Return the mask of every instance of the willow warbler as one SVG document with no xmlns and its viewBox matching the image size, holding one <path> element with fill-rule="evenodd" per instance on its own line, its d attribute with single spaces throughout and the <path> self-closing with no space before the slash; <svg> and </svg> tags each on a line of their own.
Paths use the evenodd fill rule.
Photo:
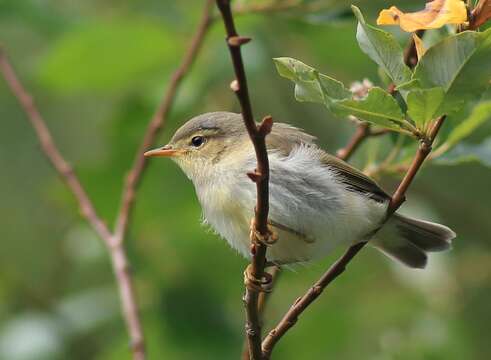
<svg viewBox="0 0 491 360">
<path fill-rule="evenodd" d="M 324 151 L 315 144 L 315 138 L 299 129 L 283 123 L 275 123 L 271 133 L 266 137 L 270 167 L 270 201 L 269 223 L 280 239 L 268 249 L 267 260 L 279 265 L 309 261 L 324 256 L 339 244 L 351 245 L 357 242 L 366 241 L 390 257 L 414 268 L 424 268 L 427 262 L 427 252 L 448 250 L 456 233 L 445 226 L 396 214 L 387 219 L 387 212 L 390 196 L 371 179 L 353 167 Z M 214 112 L 200 115 L 190 120 L 175 133 L 167 146 L 146 152 L 144 156 L 160 156 L 169 157 L 175 161 L 193 183 L 203 211 L 205 222 L 212 226 L 230 245 L 246 257 L 250 256 L 249 230 L 256 200 L 256 187 L 246 174 L 257 166 L 255 153 L 240 114 L 225 112 Z"/>
</svg>

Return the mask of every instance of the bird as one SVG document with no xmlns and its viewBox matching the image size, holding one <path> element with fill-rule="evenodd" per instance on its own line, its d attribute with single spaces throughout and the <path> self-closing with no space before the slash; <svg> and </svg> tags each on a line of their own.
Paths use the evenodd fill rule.
<svg viewBox="0 0 491 360">
<path fill-rule="evenodd" d="M 344 161 L 326 152 L 316 144 L 316 138 L 300 129 L 284 123 L 275 122 L 270 133 L 266 138 L 270 172 L 269 183 L 269 210 L 268 223 L 278 240 L 269 246 L 267 252 L 267 262 L 279 266 L 309 262 L 327 256 L 337 246 L 366 242 L 391 258 L 411 268 L 425 268 L 429 252 L 438 252 L 450 249 L 452 240 L 457 236 L 451 229 L 443 225 L 409 217 L 396 213 L 388 217 L 388 208 L 391 198 L 375 181 Z M 256 187 L 246 173 L 256 168 L 256 156 L 241 114 L 220 111 L 201 114 L 189 120 L 177 130 L 167 145 L 144 153 L 145 157 L 170 157 L 193 183 L 203 214 L 204 222 L 210 226 L 235 249 L 246 258 L 250 258 L 250 228 L 256 201 Z"/>
</svg>

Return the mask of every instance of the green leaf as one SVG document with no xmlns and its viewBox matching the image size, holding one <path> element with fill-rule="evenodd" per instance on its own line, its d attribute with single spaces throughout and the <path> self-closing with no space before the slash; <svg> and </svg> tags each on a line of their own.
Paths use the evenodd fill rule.
<svg viewBox="0 0 491 360">
<path fill-rule="evenodd" d="M 291 80 L 295 83 L 295 96 L 297 100 L 314 102 L 323 104 L 336 115 L 343 116 L 353 115 L 363 120 L 397 131 L 402 131 L 401 124 L 405 123 L 404 116 L 396 100 L 388 93 L 384 90 L 378 87 L 372 88 L 368 93 L 367 97 L 360 99 L 354 99 L 352 93 L 346 89 L 342 83 L 334 79 L 320 73 L 315 69 L 297 60 L 290 58 L 276 58 L 274 60 L 278 71 L 281 76 Z"/>
<path fill-rule="evenodd" d="M 470 144 L 462 143 L 455 146 L 452 150 L 435 160 L 435 163 L 443 165 L 455 165 L 468 162 L 478 162 L 486 166 L 491 167 L 491 138 L 487 138 L 485 141 L 479 144 Z"/>
<path fill-rule="evenodd" d="M 147 74 L 149 79 L 155 76 L 155 71 L 171 65 L 175 59 L 175 54 L 179 53 L 180 42 L 172 37 L 171 33 L 159 24 L 152 20 L 142 19 L 118 19 L 105 22 L 97 22 L 83 23 L 65 34 L 55 42 L 53 46 L 40 62 L 39 75 L 44 84 L 57 91 L 112 91 L 128 87 L 141 80 Z"/>
<path fill-rule="evenodd" d="M 342 83 L 323 74 L 319 74 L 317 70 L 295 59 L 286 57 L 282 57 L 273 59 L 279 74 L 295 83 L 295 96 L 298 101 L 304 101 L 315 102 L 325 104 L 325 96 L 335 99 L 343 99 L 350 98 L 352 95 L 350 91 L 346 89 Z"/>
<path fill-rule="evenodd" d="M 407 98 L 408 114 L 415 123 L 419 130 L 423 130 L 428 122 L 433 119 L 442 114 L 437 113 L 445 94 L 443 88 L 439 87 L 434 88 L 409 91 Z"/>
<path fill-rule="evenodd" d="M 445 143 L 449 148 L 454 146 L 467 137 L 486 121 L 491 120 L 491 100 L 479 104 L 474 108 L 469 116 L 456 127 L 452 131 L 449 135 Z"/>
<path fill-rule="evenodd" d="M 366 54 L 384 70 L 396 85 L 408 82 L 411 78 L 411 71 L 408 66 L 404 63 L 403 56 L 403 51 L 399 44 L 391 34 L 367 24 L 359 9 L 353 5 L 352 9 L 358 20 L 357 34 L 356 36 L 361 49 Z"/>
<path fill-rule="evenodd" d="M 368 93 L 367 97 L 360 100 L 351 99 L 335 101 L 328 105 L 335 114 L 342 116 L 353 115 L 362 120 L 394 130 L 398 131 L 402 130 L 400 124 L 404 123 L 404 116 L 396 100 L 388 93 L 384 90 L 378 87 L 373 87 Z"/>
<path fill-rule="evenodd" d="M 396 87 L 395 89 L 401 92 L 405 92 L 418 89 L 421 89 L 421 85 L 419 80 L 414 78 L 397 86 Z"/>
<path fill-rule="evenodd" d="M 413 78 L 420 80 L 422 87 L 426 88 L 441 87 L 445 90 L 446 94 L 438 112 L 447 114 L 457 110 L 469 101 L 478 99 L 487 88 L 491 77 L 491 28 L 481 33 L 468 31 L 448 37 L 429 49 L 421 59 L 416 67 Z"/>
</svg>

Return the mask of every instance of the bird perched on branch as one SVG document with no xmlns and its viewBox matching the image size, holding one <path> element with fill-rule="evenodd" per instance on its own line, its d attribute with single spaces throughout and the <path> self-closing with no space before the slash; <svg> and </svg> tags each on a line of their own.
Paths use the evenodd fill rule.
<svg viewBox="0 0 491 360">
<path fill-rule="evenodd" d="M 456 234 L 446 226 L 407 217 L 396 213 L 387 218 L 387 210 L 391 198 L 374 181 L 343 161 L 325 152 L 314 143 L 315 138 L 299 129 L 283 123 L 275 123 L 271 132 L 266 138 L 270 168 L 269 225 L 279 239 L 267 250 L 267 260 L 278 265 L 309 261 L 327 255 L 337 244 L 351 245 L 358 242 L 367 241 L 388 256 L 414 268 L 424 268 L 427 262 L 427 252 L 447 250 Z M 256 155 L 240 114 L 225 112 L 214 112 L 200 115 L 190 120 L 175 133 L 167 146 L 146 152 L 144 156 L 160 156 L 172 158 L 193 182 L 206 220 L 230 245 L 246 257 L 250 256 L 249 230 L 256 200 L 256 187 L 246 174 L 256 167 Z"/>
</svg>

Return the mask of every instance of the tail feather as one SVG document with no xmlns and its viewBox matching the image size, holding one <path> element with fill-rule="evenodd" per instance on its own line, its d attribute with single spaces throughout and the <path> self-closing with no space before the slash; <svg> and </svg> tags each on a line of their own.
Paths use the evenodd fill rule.
<svg viewBox="0 0 491 360">
<path fill-rule="evenodd" d="M 406 217 L 398 214 L 394 214 L 376 235 L 371 244 L 388 256 L 397 260 L 410 267 L 417 268 L 425 268 L 427 261 L 427 256 L 426 252 L 434 252 L 447 250 L 451 248 L 451 240 L 455 238 L 456 234 L 446 226 L 421 220 Z"/>
</svg>

